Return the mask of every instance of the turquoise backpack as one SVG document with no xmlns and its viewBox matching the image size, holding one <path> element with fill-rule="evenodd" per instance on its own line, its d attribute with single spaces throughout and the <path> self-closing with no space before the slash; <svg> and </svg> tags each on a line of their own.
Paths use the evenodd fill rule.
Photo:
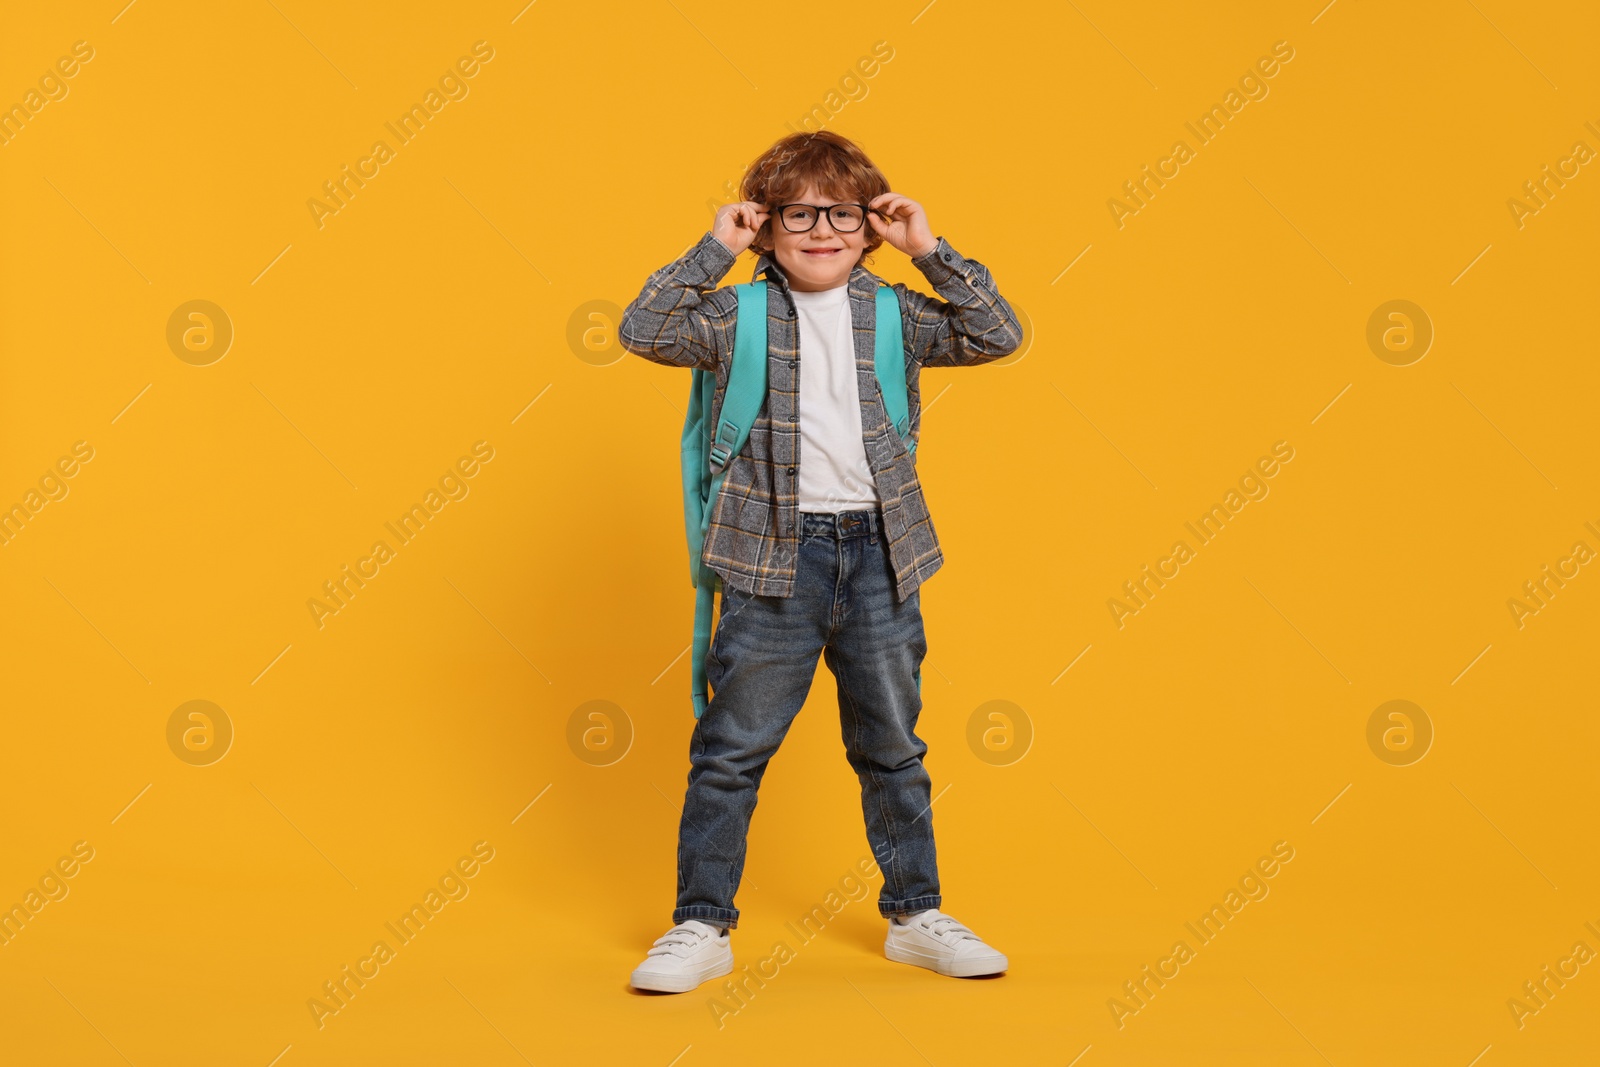
<svg viewBox="0 0 1600 1067">
<path fill-rule="evenodd" d="M 681 440 L 682 474 L 691 581 L 697 592 L 692 651 L 692 694 L 695 719 L 701 718 L 708 703 L 705 661 L 711 639 L 713 595 L 723 587 L 719 575 L 700 561 L 714 505 L 731 460 L 740 453 L 767 397 L 767 282 L 763 279 L 734 286 L 738 296 L 735 345 L 716 435 L 708 430 L 716 387 L 715 372 L 693 369 L 688 408 Z M 912 453 L 916 442 L 911 442 L 900 306 L 892 287 L 881 284 L 876 293 L 875 372 L 889 420 L 895 427 Z"/>
</svg>

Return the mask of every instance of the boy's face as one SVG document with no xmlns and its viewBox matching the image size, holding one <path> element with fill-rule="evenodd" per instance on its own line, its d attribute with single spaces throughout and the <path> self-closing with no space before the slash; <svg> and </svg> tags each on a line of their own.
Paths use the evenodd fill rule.
<svg viewBox="0 0 1600 1067">
<path fill-rule="evenodd" d="M 797 291 L 822 291 L 844 285 L 864 251 L 871 223 L 864 217 L 860 227 L 852 232 L 839 232 L 832 228 L 828 212 L 822 212 L 812 230 L 801 233 L 789 232 L 779 215 L 779 204 L 771 207 L 771 240 L 774 246 L 774 255 L 791 288 Z M 788 202 L 830 207 L 839 201 L 821 195 L 811 183 L 801 193 Z"/>
</svg>

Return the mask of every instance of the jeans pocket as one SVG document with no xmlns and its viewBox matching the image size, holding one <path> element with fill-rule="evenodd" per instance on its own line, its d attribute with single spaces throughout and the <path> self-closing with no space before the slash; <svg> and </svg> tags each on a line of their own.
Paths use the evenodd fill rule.
<svg viewBox="0 0 1600 1067">
<path fill-rule="evenodd" d="M 719 674 L 725 665 L 720 653 L 726 639 L 730 621 L 740 610 L 741 598 L 747 596 L 724 581 L 719 595 L 718 614 L 708 651 L 710 660 L 715 664 L 715 669 Z"/>
</svg>

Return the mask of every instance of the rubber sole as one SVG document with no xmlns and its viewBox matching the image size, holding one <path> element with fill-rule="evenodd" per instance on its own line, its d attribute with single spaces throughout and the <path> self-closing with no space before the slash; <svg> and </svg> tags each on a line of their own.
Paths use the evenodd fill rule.
<svg viewBox="0 0 1600 1067">
<path fill-rule="evenodd" d="M 973 977 L 1005 972 L 1008 966 L 1008 959 L 1003 955 L 986 956 L 955 961 L 910 949 L 886 940 L 885 953 L 889 960 L 926 968 L 942 975 L 954 977 Z"/>
<path fill-rule="evenodd" d="M 630 985 L 637 989 L 656 992 L 679 993 L 691 991 L 703 983 L 730 974 L 733 969 L 733 957 L 730 949 L 726 956 L 709 961 L 697 969 L 677 974 L 664 974 L 635 971 L 630 979 Z"/>
</svg>

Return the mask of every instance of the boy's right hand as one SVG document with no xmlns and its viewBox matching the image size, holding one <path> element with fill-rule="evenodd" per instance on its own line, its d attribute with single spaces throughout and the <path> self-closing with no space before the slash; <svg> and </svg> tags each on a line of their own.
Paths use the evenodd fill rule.
<svg viewBox="0 0 1600 1067">
<path fill-rule="evenodd" d="M 769 213 L 765 210 L 767 205 L 747 201 L 723 205 L 716 213 L 712 229 L 713 235 L 736 255 L 748 249 L 759 230 L 769 217 Z"/>
</svg>

